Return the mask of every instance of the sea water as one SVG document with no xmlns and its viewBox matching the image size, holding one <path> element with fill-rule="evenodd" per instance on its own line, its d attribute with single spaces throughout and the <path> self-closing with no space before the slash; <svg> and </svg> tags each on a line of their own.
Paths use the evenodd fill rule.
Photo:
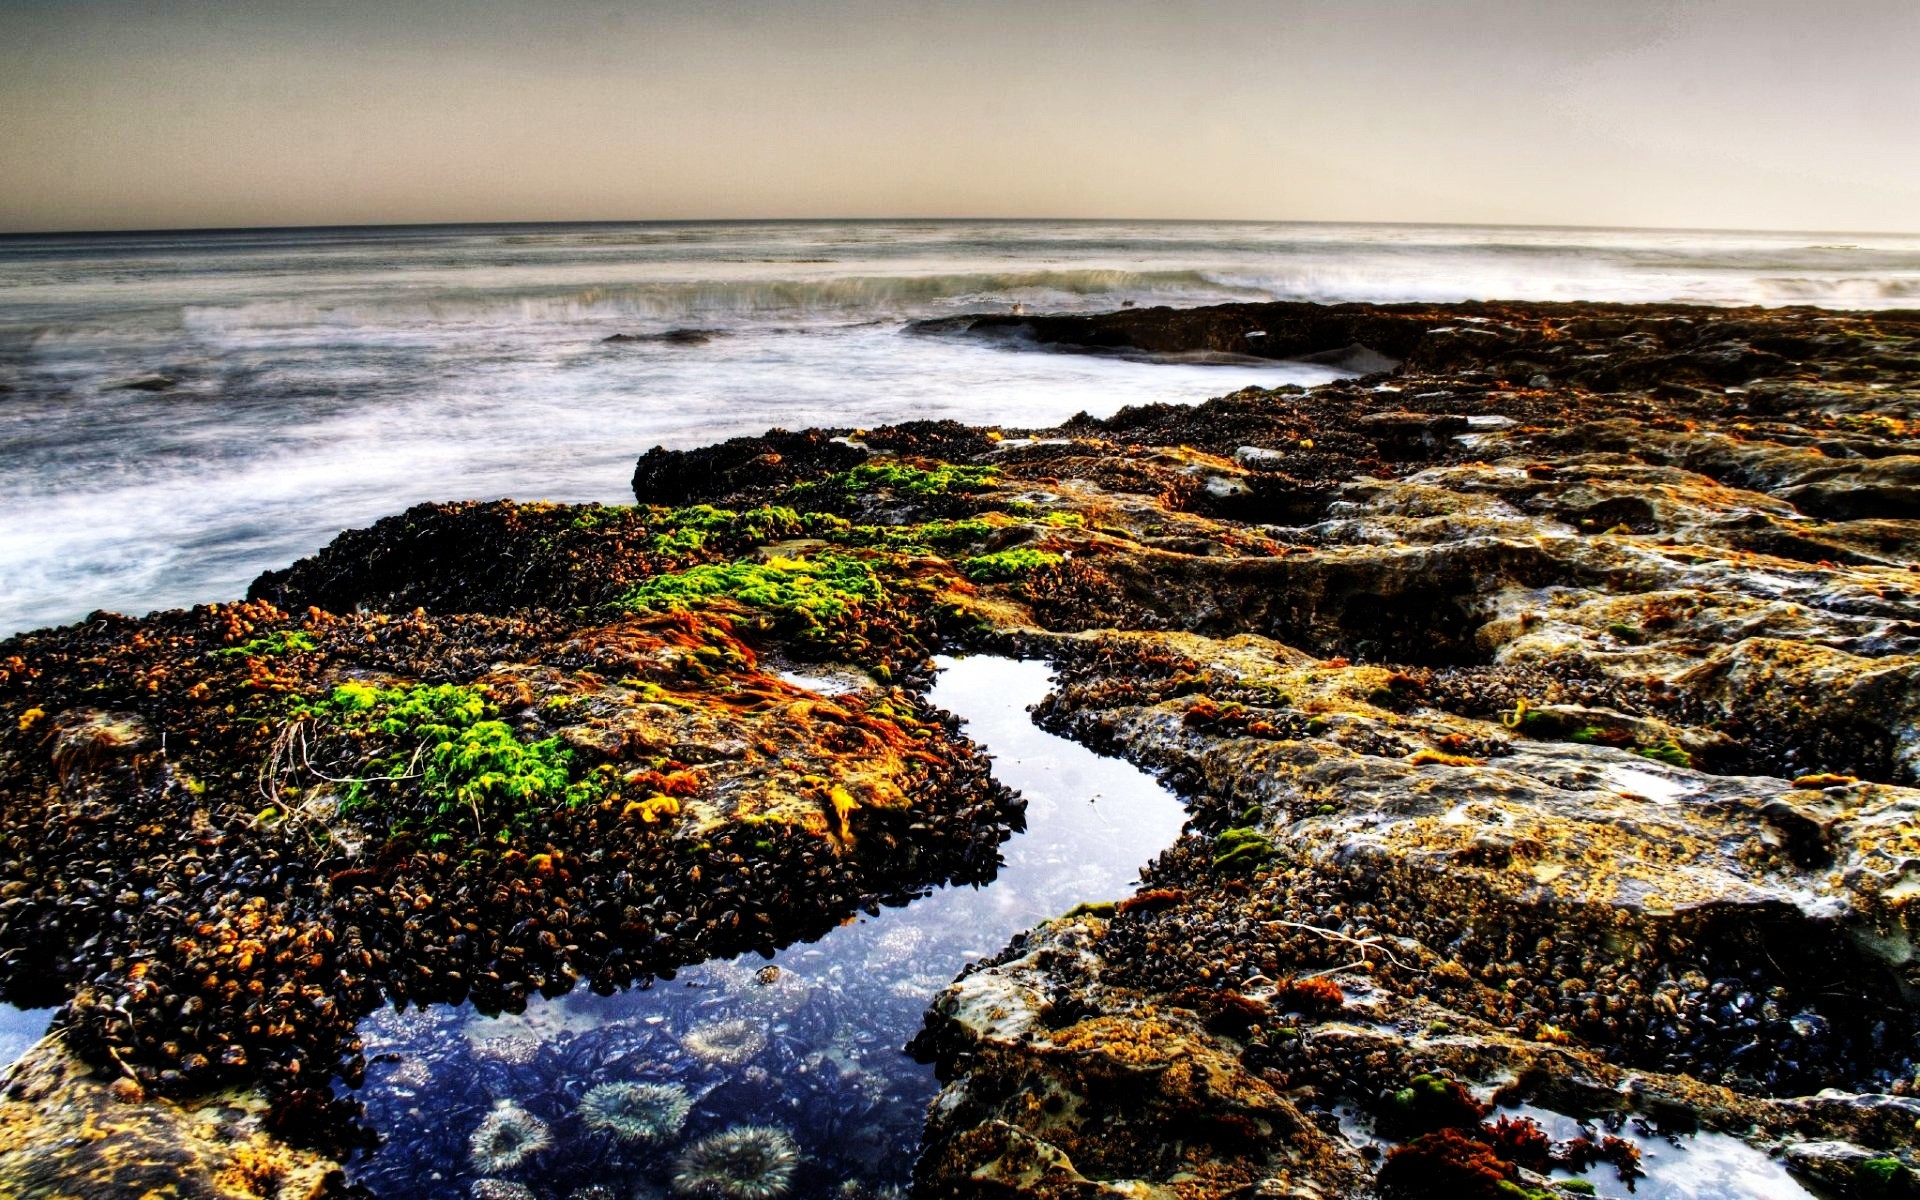
<svg viewBox="0 0 1920 1200">
<path fill-rule="evenodd" d="M 424 227 L 0 238 L 0 635 L 78 619 L 97 607 L 130 612 L 238 597 L 255 574 L 316 550 L 335 534 L 423 500 L 498 499 L 623 502 L 634 457 L 652 446 L 688 447 L 777 426 L 866 426 L 928 417 L 1032 427 L 1145 402 L 1193 403 L 1246 386 L 1326 382 L 1335 371 L 1305 364 L 1171 364 L 1019 351 L 957 339 L 902 336 L 910 319 L 978 311 L 1067 311 L 1273 299 L 1396 301 L 1495 298 L 1650 300 L 1878 307 L 1920 304 L 1920 237 L 1294 224 L 949 221 Z M 672 340 L 606 341 L 678 331 L 702 331 Z"/>
</svg>

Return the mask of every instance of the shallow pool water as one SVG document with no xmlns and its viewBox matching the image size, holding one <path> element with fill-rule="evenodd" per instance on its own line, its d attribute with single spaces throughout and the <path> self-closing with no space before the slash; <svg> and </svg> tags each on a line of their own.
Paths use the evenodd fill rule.
<svg viewBox="0 0 1920 1200">
<path fill-rule="evenodd" d="M 35 1042 L 46 1033 L 56 1008 L 21 1009 L 8 1004 L 0 1003 L 0 1071 L 9 1067 Z"/>
<path fill-rule="evenodd" d="M 481 1200 L 526 1200 L 519 1187 L 551 1200 L 618 1200 L 665 1194 L 717 1173 L 740 1177 L 730 1200 L 888 1195 L 908 1184 L 928 1102 L 938 1089 L 930 1070 L 903 1053 L 932 997 L 970 961 L 997 953 L 1017 932 L 1084 901 L 1116 898 L 1132 888 L 1141 866 L 1177 837 L 1185 815 L 1176 798 L 1143 772 L 1036 728 L 1026 711 L 1051 685 L 1047 664 L 983 656 L 941 661 L 933 701 L 965 719 L 968 734 L 994 754 L 996 776 L 1027 797 L 1027 829 L 1003 846 L 1004 868 L 989 886 L 941 888 L 908 905 L 851 921 L 816 942 L 791 946 L 768 961 L 757 956 L 693 967 L 648 988 L 604 998 L 582 991 L 494 1019 L 454 1007 L 376 1015 L 364 1025 L 370 1069 L 360 1097 L 386 1145 L 355 1168 L 354 1176 L 384 1198 L 472 1195 L 478 1180 Z"/>
<path fill-rule="evenodd" d="M 1815 1200 L 1815 1196 L 1788 1173 L 1782 1163 L 1734 1136 L 1705 1130 L 1689 1133 L 1662 1133 L 1640 1121 L 1631 1121 L 1615 1132 L 1638 1146 L 1644 1177 L 1634 1180 L 1631 1188 L 1615 1180 L 1613 1168 L 1602 1165 L 1585 1174 L 1602 1196 L 1629 1196 L 1642 1200 Z M 1531 1106 L 1522 1106 L 1507 1115 L 1531 1116 L 1555 1142 L 1595 1134 L 1595 1126 L 1552 1111 Z M 1556 1178 L 1574 1178 L 1571 1172 L 1555 1171 Z"/>
<path fill-rule="evenodd" d="M 1617 1125 L 1583 1120 L 1533 1105 L 1523 1104 L 1498 1108 L 1489 1118 L 1531 1118 L 1556 1143 L 1586 1137 L 1596 1141 L 1607 1133 L 1627 1139 L 1639 1150 L 1642 1174 L 1631 1181 L 1621 1180 L 1613 1165 L 1602 1163 L 1581 1174 L 1559 1169 L 1551 1173 L 1556 1180 L 1583 1179 L 1594 1186 L 1596 1196 L 1640 1200 L 1819 1200 L 1820 1195 L 1805 1188 L 1779 1161 L 1732 1135 L 1704 1130 L 1687 1133 L 1662 1132 L 1641 1118 L 1617 1119 Z M 1336 1109 L 1342 1133 L 1352 1142 L 1386 1154 L 1393 1145 L 1375 1136 L 1371 1117 L 1351 1104 Z"/>
</svg>

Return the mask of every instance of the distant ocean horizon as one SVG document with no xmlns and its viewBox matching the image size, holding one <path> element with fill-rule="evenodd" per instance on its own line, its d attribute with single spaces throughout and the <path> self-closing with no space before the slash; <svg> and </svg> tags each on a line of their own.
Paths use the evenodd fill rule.
<svg viewBox="0 0 1920 1200">
<path fill-rule="evenodd" d="M 240 234 L 361 233 L 377 234 L 404 231 L 484 232 L 534 229 L 560 231 L 596 228 L 694 226 L 895 225 L 1198 225 L 1266 227 L 1413 229 L 1504 229 L 1540 232 L 1690 234 L 1804 238 L 1811 237 L 1920 238 L 1920 230 L 1903 230 L 1570 224 L 1527 222 L 1409 221 L 1348 221 L 1304 218 L 1277 220 L 1250 218 L 866 216 L 862 217 L 813 216 L 809 217 L 618 218 L 551 220 L 406 221 L 272 225 L 190 226 L 0 230 L 0 242 L 12 239 L 155 237 Z"/>
<path fill-rule="evenodd" d="M 855 219 L 337 227 L 0 235 L 0 636 L 111 609 L 130 612 L 238 597 L 255 574 L 316 550 L 336 533 L 425 500 L 495 499 L 622 502 L 635 456 L 657 443 L 680 448 L 780 426 L 865 426 L 925 417 L 1030 427 L 1147 402 L 1193 403 L 1246 386 L 1325 382 L 1332 368 L 1292 363 L 1165 364 L 1017 351 L 955 339 L 900 336 L 909 320 L 974 311 L 1065 311 L 1264 300 L 1361 301 L 1578 300 L 1885 308 L 1920 306 L 1920 235 L 1294 222 Z"/>
</svg>

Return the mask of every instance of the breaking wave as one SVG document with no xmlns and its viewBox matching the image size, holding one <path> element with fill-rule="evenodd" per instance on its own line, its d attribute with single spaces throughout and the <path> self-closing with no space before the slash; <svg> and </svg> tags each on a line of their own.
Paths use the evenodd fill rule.
<svg viewBox="0 0 1920 1200">
<path fill-rule="evenodd" d="M 1062 309 L 1109 308 L 1126 301 L 1138 304 L 1194 304 L 1269 298 L 1261 289 L 1214 279 L 1199 271 L 1086 270 L 669 281 L 572 287 L 449 289 L 418 296 L 365 292 L 254 301 L 236 305 L 196 305 L 185 310 L 185 324 L 197 330 L 269 326 L 397 326 L 515 322 L 563 323 L 632 320 L 655 324 L 781 320 L 793 322 L 902 320 L 939 313 L 1011 307 Z"/>
</svg>

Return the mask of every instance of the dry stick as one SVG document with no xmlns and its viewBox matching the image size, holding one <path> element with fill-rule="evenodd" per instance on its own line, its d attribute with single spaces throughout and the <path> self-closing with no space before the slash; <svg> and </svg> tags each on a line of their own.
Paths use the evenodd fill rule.
<svg viewBox="0 0 1920 1200">
<path fill-rule="evenodd" d="M 286 770 L 307 772 L 326 782 L 338 784 L 357 784 L 383 781 L 396 782 L 423 777 L 424 772 L 416 769 L 428 743 L 424 740 L 416 747 L 403 774 L 395 776 L 337 777 L 328 775 L 313 764 L 304 721 L 296 721 L 285 729 L 276 739 L 268 761 L 262 767 L 257 781 L 261 796 L 288 817 L 301 822 L 300 828 L 316 846 L 319 842 L 308 826 L 316 822 L 282 802 L 277 781 L 283 770 L 282 759 Z M 336 840 L 332 832 L 321 825 L 329 841 Z"/>
<path fill-rule="evenodd" d="M 1378 937 L 1360 938 L 1338 931 L 1287 920 L 1275 920 L 1275 924 L 1311 933 L 1354 946 L 1361 950 L 1361 958 L 1356 962 L 1318 972 L 1302 977 L 1311 979 L 1348 970 L 1366 963 L 1366 950 L 1377 950 L 1402 971 L 1411 969 L 1394 956 Z"/>
</svg>

